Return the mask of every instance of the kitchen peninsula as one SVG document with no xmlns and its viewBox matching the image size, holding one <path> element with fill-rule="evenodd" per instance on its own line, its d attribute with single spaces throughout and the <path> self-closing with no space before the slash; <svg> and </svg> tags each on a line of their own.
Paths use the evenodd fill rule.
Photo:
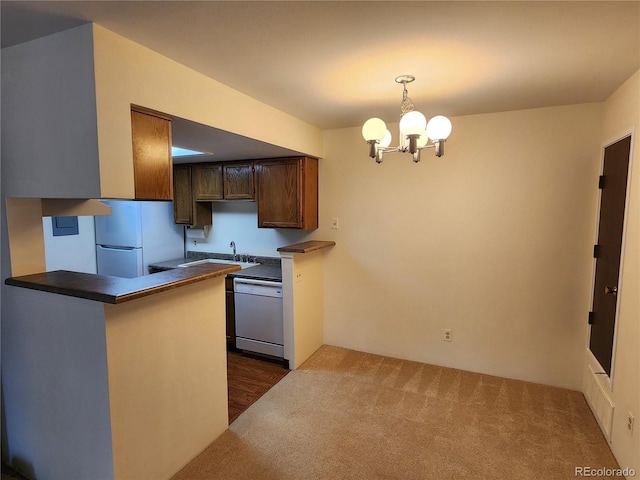
<svg viewBox="0 0 640 480">
<path fill-rule="evenodd" d="M 3 328 L 3 384 L 12 386 L 4 391 L 7 431 L 13 455 L 12 463 L 37 478 L 169 478 L 228 428 L 224 293 L 224 276 L 241 268 L 236 265 L 206 264 L 128 279 L 61 271 L 34 274 L 6 279 L 5 283 L 14 287 L 10 297 L 17 321 L 7 322 Z M 73 452 L 72 458 L 62 452 Z"/>
<path fill-rule="evenodd" d="M 225 325 L 225 276 L 240 275 L 240 265 L 206 262 L 183 268 L 172 268 L 141 277 L 127 279 L 65 271 L 44 272 L 8 278 L 4 283 L 12 290 L 7 302 L 14 315 L 3 324 L 3 383 L 9 387 L 4 392 L 8 438 L 13 454 L 11 463 L 35 478 L 170 478 L 228 428 Z M 323 343 L 323 254 L 336 243 L 331 241 L 312 241 L 278 248 L 281 254 L 286 352 L 291 368 L 295 369 Z M 274 267 L 266 265 L 253 267 L 260 276 Z"/>
</svg>

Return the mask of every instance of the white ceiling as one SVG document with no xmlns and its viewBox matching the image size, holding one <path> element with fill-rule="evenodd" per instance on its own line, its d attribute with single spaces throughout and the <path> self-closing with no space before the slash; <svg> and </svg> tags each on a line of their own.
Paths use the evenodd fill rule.
<svg viewBox="0 0 640 480">
<path fill-rule="evenodd" d="M 618 86 L 640 68 L 640 1 L 537 2 L 395 1 L 252 1 L 73 1 L 15 2 L 1 1 L 1 40 L 4 47 L 92 21 L 268 104 L 323 129 L 357 126 L 373 115 L 390 122 L 398 121 L 402 87 L 393 81 L 400 74 L 413 74 L 417 79 L 407 88 L 416 108 L 429 117 L 438 114 L 455 116 L 605 100 Z"/>
</svg>

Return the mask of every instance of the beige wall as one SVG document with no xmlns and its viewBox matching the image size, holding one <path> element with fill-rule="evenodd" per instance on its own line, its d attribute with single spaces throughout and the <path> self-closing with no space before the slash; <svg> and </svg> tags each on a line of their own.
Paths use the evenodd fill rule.
<svg viewBox="0 0 640 480">
<path fill-rule="evenodd" d="M 7 227 L 8 232 L 13 233 L 11 236 L 7 235 L 5 240 L 8 246 L 7 250 L 11 252 L 10 265 L 4 264 L 3 270 L 11 271 L 13 276 L 25 275 L 45 271 L 46 267 L 44 237 L 42 219 L 42 203 L 40 199 L 24 198 L 7 198 L 5 208 Z M 3 249 L 6 248 L 3 243 Z"/>
<path fill-rule="evenodd" d="M 106 344 L 108 367 L 114 479 L 162 479 L 171 477 L 227 429 L 228 422 L 224 301 L 224 278 L 218 277 L 118 305 L 105 305 Z"/>
<path fill-rule="evenodd" d="M 620 87 L 604 104 L 603 129 L 600 138 L 603 147 L 624 136 L 633 133 L 629 187 L 626 209 L 626 223 L 624 235 L 618 299 L 618 311 L 614 357 L 611 384 L 604 380 L 600 383 L 604 386 L 615 406 L 613 420 L 611 439 L 611 448 L 622 467 L 634 468 L 636 472 L 640 472 L 640 358 L 638 351 L 640 347 L 640 259 L 640 176 L 640 143 L 637 137 L 637 129 L 640 124 L 640 70 Z M 630 412 L 636 417 L 636 423 L 633 435 L 627 428 L 627 419 Z M 587 352 L 585 365 L 596 365 L 591 355 Z"/>
<path fill-rule="evenodd" d="M 130 104 L 140 105 L 200 123 L 315 156 L 322 156 L 322 135 L 319 129 L 245 95 L 153 51 L 109 31 L 98 25 L 93 25 L 96 90 L 96 106 L 98 121 L 98 141 L 100 157 L 100 176 L 102 197 L 133 198 L 133 188 Z"/>
<path fill-rule="evenodd" d="M 338 242 L 325 264 L 325 343 L 392 356 L 580 390 L 591 274 L 591 256 L 596 209 L 602 103 L 569 106 L 452 118 L 453 129 L 444 158 L 436 158 L 431 151 L 423 152 L 422 162 L 414 165 L 407 154 L 389 154 L 379 166 L 369 157 L 358 127 L 325 132 L 325 153 L 320 172 L 321 227 L 313 236 Z M 452 329 L 453 342 L 442 341 L 444 328 Z M 340 230 L 330 230 L 330 218 L 339 217 Z"/>
<path fill-rule="evenodd" d="M 330 248 L 302 254 L 282 253 L 283 310 L 284 326 L 285 357 L 289 362 L 289 368 L 295 369 L 301 366 L 324 342 L 323 320 L 324 316 L 323 306 L 325 297 L 324 290 L 324 270 L 325 256 L 329 254 Z"/>
</svg>

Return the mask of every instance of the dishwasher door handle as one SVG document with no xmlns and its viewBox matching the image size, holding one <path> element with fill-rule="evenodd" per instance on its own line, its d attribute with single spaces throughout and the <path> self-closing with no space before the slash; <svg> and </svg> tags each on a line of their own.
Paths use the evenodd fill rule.
<svg viewBox="0 0 640 480">
<path fill-rule="evenodd" d="M 250 279 L 242 278 L 234 278 L 234 287 L 238 284 L 254 285 L 265 286 L 276 288 L 282 288 L 282 282 L 279 282 L 267 280 Z"/>
</svg>

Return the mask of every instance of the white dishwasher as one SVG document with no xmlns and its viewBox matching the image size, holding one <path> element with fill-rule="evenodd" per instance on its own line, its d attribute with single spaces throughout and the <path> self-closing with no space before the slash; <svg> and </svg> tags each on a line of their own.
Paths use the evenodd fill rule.
<svg viewBox="0 0 640 480">
<path fill-rule="evenodd" d="M 243 278 L 234 278 L 234 291 L 236 338 L 236 347 L 242 350 L 268 355 L 284 359 L 284 340 L 282 290 L 282 282 Z"/>
</svg>

